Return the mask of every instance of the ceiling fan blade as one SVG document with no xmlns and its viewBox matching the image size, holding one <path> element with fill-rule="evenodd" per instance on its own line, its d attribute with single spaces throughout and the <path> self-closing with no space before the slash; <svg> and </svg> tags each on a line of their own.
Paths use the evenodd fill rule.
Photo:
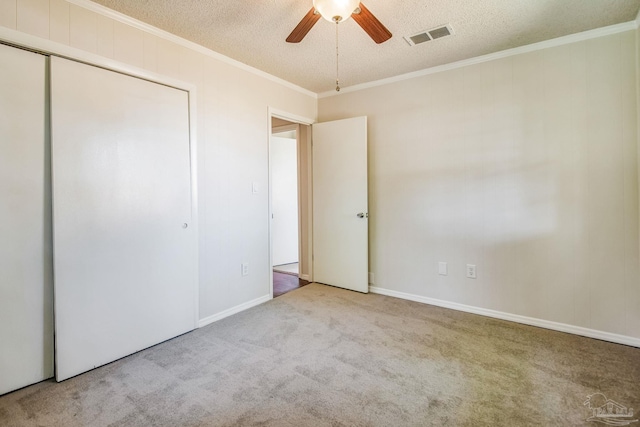
<svg viewBox="0 0 640 427">
<path fill-rule="evenodd" d="M 388 40 L 392 37 L 392 33 L 361 3 L 359 5 L 360 13 L 355 13 L 351 16 L 374 41 L 379 44 Z"/>
<path fill-rule="evenodd" d="M 320 14 L 316 14 L 314 8 L 312 8 L 299 23 L 287 38 L 286 41 L 290 43 L 298 43 L 303 40 L 306 35 L 320 18 L 321 16 Z"/>
</svg>

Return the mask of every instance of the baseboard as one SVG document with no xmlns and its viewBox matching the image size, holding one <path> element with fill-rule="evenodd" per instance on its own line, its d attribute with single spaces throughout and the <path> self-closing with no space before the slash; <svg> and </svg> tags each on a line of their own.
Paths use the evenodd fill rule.
<svg viewBox="0 0 640 427">
<path fill-rule="evenodd" d="M 640 338 L 631 337 L 562 323 L 508 313 L 494 310 L 482 308 L 411 294 L 387 289 L 373 286 L 370 286 L 370 292 L 374 293 L 418 302 L 451 309 L 485 316 L 548 329 L 602 340 L 636 347 L 640 347 Z"/>
<path fill-rule="evenodd" d="M 200 328 L 222 319 L 268 301 L 271 299 L 271 295 L 266 295 L 250 301 L 249 301 L 208 317 L 204 318 L 199 321 L 198 326 Z"/>
<path fill-rule="evenodd" d="M 274 268 L 273 271 L 275 273 L 283 274 L 291 276 L 294 276 L 299 278 L 301 276 L 297 273 L 288 271 L 280 270 Z"/>
<path fill-rule="evenodd" d="M 309 276 L 308 274 L 300 274 L 298 278 L 306 281 L 310 281 Z"/>
</svg>

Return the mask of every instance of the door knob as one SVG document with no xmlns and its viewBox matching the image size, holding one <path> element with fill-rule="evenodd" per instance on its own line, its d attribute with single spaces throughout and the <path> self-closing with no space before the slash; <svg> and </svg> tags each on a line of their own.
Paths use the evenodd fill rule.
<svg viewBox="0 0 640 427">
<path fill-rule="evenodd" d="M 185 229 L 189 226 L 188 225 L 187 223 L 183 223 L 182 227 Z"/>
<path fill-rule="evenodd" d="M 359 218 L 365 218 L 365 215 L 368 219 L 368 212 L 367 214 L 360 212 L 362 213 L 358 213 L 357 216 Z"/>
</svg>

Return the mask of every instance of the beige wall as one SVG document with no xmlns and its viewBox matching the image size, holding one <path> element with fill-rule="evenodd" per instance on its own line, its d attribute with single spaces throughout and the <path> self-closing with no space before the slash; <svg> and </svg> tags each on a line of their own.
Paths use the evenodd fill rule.
<svg viewBox="0 0 640 427">
<path fill-rule="evenodd" d="M 638 120 L 636 100 L 636 30 L 523 54 L 363 90 L 319 99 L 319 121 L 365 115 L 369 117 L 370 269 L 375 275 L 375 286 L 393 291 L 640 338 L 640 309 L 638 163 Z M 477 264 L 477 280 L 465 278 L 465 264 Z M 437 262 L 448 262 L 449 276 L 438 276 Z"/>
<path fill-rule="evenodd" d="M 317 102 L 315 97 L 210 56 L 63 0 L 0 0 L 0 25 L 57 42 L 197 85 L 197 120 L 200 232 L 200 318 L 206 318 L 269 294 L 268 205 L 268 107 L 311 119 L 316 118 Z M 242 262 L 250 263 L 250 275 L 241 277 Z M 252 194 L 252 182 L 258 183 L 259 194 Z"/>
</svg>

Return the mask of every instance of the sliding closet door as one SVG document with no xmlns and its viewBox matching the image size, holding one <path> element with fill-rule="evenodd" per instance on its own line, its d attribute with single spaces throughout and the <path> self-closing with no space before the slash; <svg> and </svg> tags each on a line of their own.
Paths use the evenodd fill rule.
<svg viewBox="0 0 640 427">
<path fill-rule="evenodd" d="M 53 376 L 53 322 L 52 299 L 50 188 L 50 175 L 46 129 L 47 122 L 46 97 L 46 57 L 39 55 L 0 44 L 0 142 L 0 395 Z"/>
<path fill-rule="evenodd" d="M 56 340 L 56 379 L 60 381 L 194 329 L 197 320 L 196 267 L 196 235 L 192 223 L 188 92 L 94 67 L 58 58 L 52 58 L 51 69 L 55 300 Z"/>
</svg>

